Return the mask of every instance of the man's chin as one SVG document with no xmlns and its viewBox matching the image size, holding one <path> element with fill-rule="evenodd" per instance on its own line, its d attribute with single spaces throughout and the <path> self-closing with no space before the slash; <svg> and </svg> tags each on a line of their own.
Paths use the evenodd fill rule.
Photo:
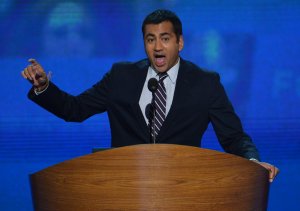
<svg viewBox="0 0 300 211">
<path fill-rule="evenodd" d="M 167 67 L 165 65 L 163 66 L 154 66 L 156 71 L 161 72 L 159 73 L 166 72 L 167 71 Z"/>
</svg>

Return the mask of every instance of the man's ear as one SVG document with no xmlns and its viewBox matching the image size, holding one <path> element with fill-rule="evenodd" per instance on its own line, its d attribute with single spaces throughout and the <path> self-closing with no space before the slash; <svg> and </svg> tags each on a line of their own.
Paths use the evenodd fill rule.
<svg viewBox="0 0 300 211">
<path fill-rule="evenodd" d="M 184 36 L 180 35 L 179 40 L 179 51 L 181 51 L 182 50 L 184 46 L 184 42 L 183 37 Z"/>
</svg>

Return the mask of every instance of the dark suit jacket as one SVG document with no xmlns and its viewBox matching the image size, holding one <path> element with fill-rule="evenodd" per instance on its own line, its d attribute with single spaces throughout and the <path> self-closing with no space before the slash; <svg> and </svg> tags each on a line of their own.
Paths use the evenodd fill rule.
<svg viewBox="0 0 300 211">
<path fill-rule="evenodd" d="M 253 158 L 260 159 L 256 148 L 252 142 L 250 137 L 244 133 L 241 123 L 237 115 L 236 115 L 220 81 L 218 73 L 207 72 L 187 61 L 181 59 L 172 106 L 156 140 L 159 143 L 168 143 L 195 146 L 200 146 L 202 136 L 211 121 L 220 143 L 226 152 L 238 155 L 247 158 Z M 117 147 L 138 144 L 149 143 L 150 139 L 150 133 L 139 105 L 139 100 L 146 77 L 149 65 L 148 59 L 133 63 L 117 63 L 113 65 L 111 70 L 96 85 L 77 96 L 72 96 L 62 91 L 51 82 L 47 90 L 43 93 L 37 96 L 33 93 L 33 89 L 29 93 L 29 98 L 46 109 L 64 120 L 80 122 L 95 114 L 107 111 L 109 117 L 112 135 L 112 147 Z"/>
</svg>

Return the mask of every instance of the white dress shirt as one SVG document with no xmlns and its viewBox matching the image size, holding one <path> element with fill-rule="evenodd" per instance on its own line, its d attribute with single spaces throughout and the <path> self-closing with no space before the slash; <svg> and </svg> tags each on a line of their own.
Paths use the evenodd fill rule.
<svg viewBox="0 0 300 211">
<path fill-rule="evenodd" d="M 166 104 L 166 117 L 168 113 L 172 104 L 175 89 L 176 85 L 176 81 L 178 73 L 180 62 L 180 58 L 177 63 L 170 69 L 167 71 L 168 75 L 168 77 L 164 79 L 163 83 L 164 83 L 166 90 L 167 95 Z M 152 94 L 150 90 L 148 88 L 148 83 L 149 79 L 155 77 L 158 81 L 159 79 L 159 73 L 156 71 L 150 66 L 149 66 L 147 75 L 143 88 L 140 98 L 139 103 L 142 112 L 145 120 L 148 125 L 148 121 L 149 122 L 146 116 L 146 106 L 151 103 L 152 99 Z"/>
</svg>

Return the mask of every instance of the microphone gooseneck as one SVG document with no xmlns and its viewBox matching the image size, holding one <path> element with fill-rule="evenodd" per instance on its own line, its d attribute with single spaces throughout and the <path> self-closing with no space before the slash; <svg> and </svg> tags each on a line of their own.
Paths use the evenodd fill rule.
<svg viewBox="0 0 300 211">
<path fill-rule="evenodd" d="M 150 121 L 148 122 L 150 122 L 153 116 L 153 107 L 152 103 L 151 103 L 147 104 L 147 105 L 145 109 L 146 118 Z"/>
<path fill-rule="evenodd" d="M 154 106 L 155 91 L 157 90 L 158 86 L 158 80 L 155 78 L 150 78 L 148 82 L 148 88 L 151 93 L 152 91 L 152 100 L 151 104 L 148 104 L 146 108 L 146 114 L 149 121 L 150 132 L 150 143 L 156 143 L 156 139 L 154 129 L 155 125 L 154 125 L 155 113 L 155 104 Z M 151 135 L 152 133 L 153 135 L 152 137 Z"/>
</svg>

